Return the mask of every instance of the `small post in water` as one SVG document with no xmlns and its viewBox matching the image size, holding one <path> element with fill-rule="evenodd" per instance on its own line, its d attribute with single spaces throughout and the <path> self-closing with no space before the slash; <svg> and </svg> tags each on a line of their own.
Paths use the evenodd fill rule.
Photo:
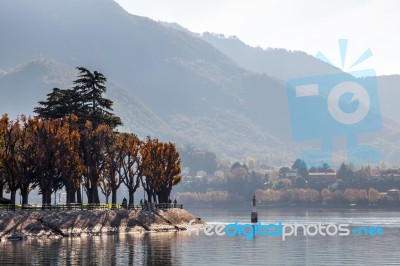
<svg viewBox="0 0 400 266">
<path fill-rule="evenodd" d="M 256 200 L 255 195 L 254 193 L 253 200 L 253 208 L 251 214 L 251 223 L 257 223 L 258 221 L 258 214 L 256 210 Z"/>
</svg>

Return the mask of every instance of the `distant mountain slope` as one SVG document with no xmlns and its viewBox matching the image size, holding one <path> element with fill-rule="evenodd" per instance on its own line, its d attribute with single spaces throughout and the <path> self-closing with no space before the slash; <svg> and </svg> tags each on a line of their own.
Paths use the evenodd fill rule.
<svg viewBox="0 0 400 266">
<path fill-rule="evenodd" d="M 290 51 L 283 49 L 275 49 L 273 48 L 263 49 L 259 47 L 252 47 L 244 43 L 239 39 L 235 37 L 226 37 L 220 34 L 215 34 L 206 32 L 201 35 L 201 38 L 214 46 L 222 52 L 231 58 L 240 65 L 252 71 L 260 73 L 268 73 L 268 75 L 284 80 L 295 77 L 310 76 L 339 72 L 340 70 L 317 59 L 316 58 L 301 51 Z"/>
<path fill-rule="evenodd" d="M 173 127 L 181 142 L 190 142 L 199 147 L 214 150 L 221 154 L 238 158 L 257 152 L 260 156 L 267 156 L 270 151 L 279 147 L 290 138 L 290 128 L 287 109 L 286 94 L 283 83 L 264 74 L 254 74 L 239 66 L 232 60 L 206 42 L 190 34 L 166 27 L 149 19 L 128 14 L 114 2 L 110 0 L 39 0 L 35 1 L 25 0 L 14 1 L 5 0 L 0 3 L 0 24 L 5 26 L 0 28 L 1 41 L 0 46 L 1 68 L 6 69 L 18 64 L 30 61 L 34 58 L 48 57 L 71 67 L 83 66 L 100 71 L 110 79 L 136 97 L 166 125 Z M 22 88 L 29 89 L 29 84 L 21 84 L 21 89 L 11 98 L 19 107 L 21 103 L 16 100 L 23 93 Z M 219 125 L 210 130 L 210 124 Z M 158 135 L 162 136 L 165 132 L 161 130 Z M 31 74 L 33 78 L 38 74 Z"/>
<path fill-rule="evenodd" d="M 399 102 L 400 96 L 400 75 L 391 75 L 389 76 L 379 76 L 378 78 L 379 98 L 380 96 L 381 108 L 383 113 L 400 122 L 400 106 Z"/>
<path fill-rule="evenodd" d="M 269 68 L 265 71 L 256 71 L 219 49 L 197 36 L 178 27 L 172 28 L 145 18 L 129 14 L 112 0 L 1 0 L 0 5 L 0 69 L 0 93 L 0 112 L 8 112 L 14 116 L 20 113 L 29 113 L 52 88 L 58 86 L 69 86 L 75 77 L 74 67 L 81 66 L 100 71 L 109 79 L 109 97 L 114 100 L 116 113 L 122 117 L 126 128 L 142 136 L 150 135 L 182 144 L 188 143 L 214 151 L 218 154 L 239 159 L 251 155 L 270 165 L 280 165 L 294 160 L 299 152 L 310 144 L 292 142 L 287 95 L 283 79 L 292 75 L 327 73 L 337 70 L 303 53 L 274 52 L 270 54 L 266 51 L 268 61 L 260 61 Z M 378 137 L 387 154 L 396 149 L 395 145 L 386 141 L 386 137 Z M 388 131 L 381 134 L 396 133 L 397 124 L 391 122 Z M 377 136 L 366 139 L 374 142 Z M 243 52 L 244 59 L 250 56 Z"/>
</svg>

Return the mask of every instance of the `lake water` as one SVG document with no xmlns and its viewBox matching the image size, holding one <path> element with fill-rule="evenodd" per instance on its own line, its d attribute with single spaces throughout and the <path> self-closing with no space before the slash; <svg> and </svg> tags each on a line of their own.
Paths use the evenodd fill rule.
<svg viewBox="0 0 400 266">
<path fill-rule="evenodd" d="M 380 225 L 383 229 L 383 236 L 359 236 L 352 234 L 348 236 L 289 236 L 284 242 L 280 237 L 257 236 L 251 240 L 246 240 L 244 236 L 206 236 L 201 233 L 198 237 L 194 232 L 190 236 L 185 232 L 130 234 L 107 236 L 91 236 L 79 238 L 65 238 L 53 240 L 30 240 L 13 242 L 7 241 L 0 244 L 0 265 L 18 264 L 33 265 L 344 265 L 400 265 L 400 213 L 395 211 L 388 211 L 344 210 L 340 211 L 298 210 L 266 210 L 259 210 L 259 221 L 266 224 L 281 221 L 285 223 L 303 223 L 308 224 L 320 222 L 324 224 L 335 223 L 333 224 L 346 223 L 354 227 L 362 225 Z M 227 224 L 236 221 L 240 223 L 248 223 L 250 218 L 250 210 L 194 209 L 188 210 L 210 224 Z"/>
</svg>

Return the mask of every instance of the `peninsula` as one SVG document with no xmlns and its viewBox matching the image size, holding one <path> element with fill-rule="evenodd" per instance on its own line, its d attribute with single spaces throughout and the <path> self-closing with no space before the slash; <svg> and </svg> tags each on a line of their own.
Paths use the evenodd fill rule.
<svg viewBox="0 0 400 266">
<path fill-rule="evenodd" d="M 187 224 L 193 219 L 197 220 L 192 224 L 199 226 L 205 225 L 205 223 L 184 209 L 174 208 L 162 210 L 161 209 L 153 210 L 65 210 L 56 211 L 52 210 L 38 211 L 0 211 L 0 239 L 5 240 L 12 236 L 18 236 L 22 238 L 32 238 L 43 237 L 52 238 L 107 234 L 134 233 L 155 232 L 176 231 L 187 230 Z"/>
</svg>

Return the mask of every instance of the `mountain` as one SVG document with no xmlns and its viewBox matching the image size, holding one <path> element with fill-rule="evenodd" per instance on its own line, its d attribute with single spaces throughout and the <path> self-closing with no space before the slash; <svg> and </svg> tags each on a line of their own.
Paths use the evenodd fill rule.
<svg viewBox="0 0 400 266">
<path fill-rule="evenodd" d="M 202 39 L 216 48 L 234 61 L 239 65 L 250 71 L 257 73 L 267 73 L 268 75 L 279 79 L 285 81 L 291 78 L 329 74 L 341 72 L 341 70 L 314 57 L 301 51 L 290 51 L 280 48 L 270 48 L 264 49 L 260 47 L 253 47 L 245 43 L 235 36 L 227 36 L 220 34 L 207 32 L 201 33 L 194 33 L 187 29 L 176 23 L 160 22 L 163 26 L 183 32 Z"/>
<path fill-rule="evenodd" d="M 294 160 L 299 151 L 319 143 L 299 143 L 292 140 L 288 103 L 284 80 L 291 75 L 331 73 L 337 70 L 303 53 L 280 52 L 271 54 L 266 64 L 269 68 L 264 71 L 256 71 L 249 66 L 253 59 L 249 57 L 248 65 L 231 55 L 200 37 L 176 26 L 172 28 L 146 18 L 129 14 L 112 0 L 2 0 L 0 4 L 0 70 L 0 113 L 8 112 L 14 116 L 20 113 L 31 114 L 38 101 L 44 99 L 53 87 L 70 87 L 76 75 L 74 67 L 81 66 L 103 73 L 108 79 L 108 96 L 115 102 L 115 113 L 123 119 L 125 129 L 143 136 L 149 135 L 181 144 L 192 144 L 198 148 L 206 148 L 220 155 L 238 159 L 251 155 L 270 165 L 280 165 Z M 366 141 L 380 141 L 387 154 L 396 147 L 380 137 L 372 136 Z M 385 134 L 393 133 L 399 126 L 391 123 L 391 128 Z M 283 63 L 277 66 L 280 57 Z"/>
<path fill-rule="evenodd" d="M 312 76 L 325 74 L 338 73 L 340 70 L 301 51 L 289 51 L 285 49 L 273 48 L 263 49 L 259 47 L 252 47 L 246 44 L 236 37 L 235 36 L 227 37 L 221 34 L 215 34 L 207 32 L 204 32 L 200 38 L 211 44 L 239 64 L 249 70 L 259 73 L 267 73 L 271 76 L 278 78 L 285 81 L 290 78 Z"/>
<path fill-rule="evenodd" d="M 379 94 L 381 105 L 382 113 L 400 122 L 400 106 L 398 103 L 398 99 L 400 99 L 400 75 L 391 75 L 387 76 L 377 76 L 378 82 Z"/>
<path fill-rule="evenodd" d="M 332 66 L 316 58 L 301 51 L 290 51 L 283 49 L 275 49 L 273 48 L 263 49 L 259 47 L 253 47 L 246 44 L 234 36 L 227 37 L 222 34 L 218 34 L 206 32 L 202 34 L 193 34 L 211 44 L 226 55 L 231 58 L 239 65 L 251 71 L 259 73 L 267 73 L 271 76 L 284 80 L 291 78 L 312 76 L 337 73 L 341 70 Z M 400 96 L 400 75 L 392 75 L 388 76 L 377 76 L 382 113 L 389 116 L 393 119 L 397 120 L 400 113 L 400 107 L 397 103 L 397 100 Z M 189 32 L 188 30 L 173 23 L 164 23 L 164 25 L 170 27 L 183 31 Z"/>
<path fill-rule="evenodd" d="M 10 99 L 2 98 L 0 102 L 16 102 L 12 106 L 5 104 L 0 111 L 17 113 L 26 112 L 35 105 L 21 104 L 25 101 L 24 90 L 30 90 L 31 103 L 43 98 L 56 84 L 45 84 L 41 87 L 30 80 L 29 75 L 35 81 L 39 70 L 29 68 L 26 62 L 36 62 L 42 58 L 50 58 L 54 61 L 69 67 L 82 66 L 99 71 L 129 94 L 135 97 L 158 118 L 162 127 L 150 126 L 149 135 L 157 131 L 157 137 L 164 139 L 175 136 L 172 140 L 182 143 L 191 143 L 200 148 L 208 148 L 222 155 L 239 158 L 252 154 L 268 157 L 270 153 L 275 160 L 281 160 L 281 154 L 288 154 L 286 150 L 280 151 L 284 144 L 281 139 L 290 139 L 290 129 L 284 85 L 281 81 L 264 74 L 256 74 L 241 67 L 228 57 L 208 43 L 188 33 L 166 27 L 149 19 L 128 14 L 117 4 L 110 0 L 41 0 L 35 1 L 23 0 L 15 1 L 5 0 L 0 3 L 0 17 L 2 42 L 0 42 L 0 68 L 6 71 L 6 75 L 2 77 L 3 89 L 9 92 L 13 82 L 17 82 L 21 88 L 15 89 Z M 124 120 L 126 126 L 136 131 L 135 126 L 142 117 L 129 115 L 129 122 Z M 128 103 L 126 96 L 119 99 L 113 99 L 117 104 L 125 102 L 131 111 L 136 108 L 134 101 Z M 24 65 L 24 71 L 20 70 L 14 73 L 7 70 L 17 65 Z M 175 134 L 168 133 L 163 127 L 171 128 Z M 280 110 L 281 116 L 276 116 L 276 110 Z M 16 75 L 22 75 L 19 81 Z"/>
</svg>

